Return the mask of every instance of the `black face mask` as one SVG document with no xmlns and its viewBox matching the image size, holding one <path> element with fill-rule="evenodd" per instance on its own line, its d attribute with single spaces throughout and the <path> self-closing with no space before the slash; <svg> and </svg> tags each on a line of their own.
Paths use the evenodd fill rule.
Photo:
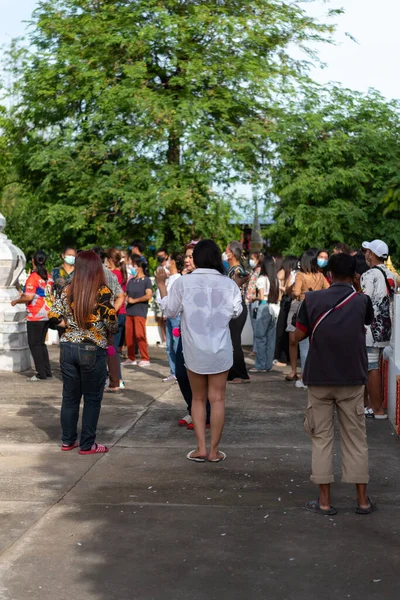
<svg viewBox="0 0 400 600">
<path fill-rule="evenodd" d="M 157 262 L 160 264 L 164 262 L 165 260 L 166 262 L 166 258 L 165 258 L 161 256 L 157 256 Z"/>
</svg>

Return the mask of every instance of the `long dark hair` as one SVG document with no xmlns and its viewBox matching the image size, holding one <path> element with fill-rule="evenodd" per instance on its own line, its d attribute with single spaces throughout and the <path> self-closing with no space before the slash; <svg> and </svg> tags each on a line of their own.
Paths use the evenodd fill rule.
<svg viewBox="0 0 400 600">
<path fill-rule="evenodd" d="M 106 251 L 106 257 L 114 263 L 116 269 L 119 269 L 121 272 L 123 280 L 122 283 L 125 284 L 128 278 L 126 266 L 121 253 L 117 248 L 111 248 Z"/>
<path fill-rule="evenodd" d="M 70 305 L 74 304 L 73 312 L 77 323 L 82 329 L 87 329 L 89 317 L 95 306 L 99 290 L 105 283 L 105 276 L 102 262 L 99 256 L 92 250 L 80 252 L 77 257 L 75 264 L 74 276 L 71 283 L 68 287 L 67 296 Z"/>
<path fill-rule="evenodd" d="M 213 240 L 206 239 L 200 241 L 195 247 L 193 253 L 193 259 L 194 263 L 197 268 L 203 268 L 214 269 L 224 275 L 224 267 L 222 261 L 221 250 Z"/>
<path fill-rule="evenodd" d="M 293 255 L 287 255 L 289 256 L 285 256 L 283 261 L 282 268 L 284 271 L 284 281 L 287 282 L 292 272 L 293 271 L 297 269 L 298 261 L 298 257 L 297 257 Z"/>
<path fill-rule="evenodd" d="M 270 285 L 270 289 L 268 298 L 268 302 L 272 304 L 277 304 L 279 297 L 279 282 L 278 280 L 276 266 L 274 258 L 272 256 L 266 255 L 261 263 L 260 276 L 264 276 L 268 277 Z"/>
<path fill-rule="evenodd" d="M 47 270 L 45 266 L 47 260 L 47 256 L 45 252 L 43 250 L 39 250 L 34 253 L 33 259 L 35 264 L 35 270 L 43 280 L 47 281 L 48 279 L 48 274 Z"/>
<path fill-rule="evenodd" d="M 300 270 L 304 273 L 319 273 L 317 262 L 317 255 L 314 249 L 310 249 L 302 253 L 300 260 Z"/>
</svg>

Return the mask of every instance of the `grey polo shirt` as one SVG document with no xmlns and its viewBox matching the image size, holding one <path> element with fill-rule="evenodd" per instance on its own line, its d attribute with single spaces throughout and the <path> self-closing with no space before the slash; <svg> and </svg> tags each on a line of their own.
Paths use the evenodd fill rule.
<svg viewBox="0 0 400 600">
<path fill-rule="evenodd" d="M 368 377 L 368 367 L 366 345 L 366 326 L 372 322 L 374 316 L 372 304 L 369 297 L 361 293 L 354 297 L 341 307 L 333 311 L 320 323 L 311 342 L 303 376 L 304 384 L 312 386 L 353 386 L 366 384 Z M 346 283 L 334 283 L 329 289 L 307 293 L 300 309 L 297 319 L 296 327 L 310 335 L 317 320 L 327 311 L 351 294 L 353 290 L 352 286 Z"/>
<path fill-rule="evenodd" d="M 113 300 L 124 291 L 122 289 L 115 274 L 110 271 L 107 267 L 103 265 L 104 275 L 105 273 L 106 284 L 107 286 L 111 291 L 113 298 Z"/>
</svg>

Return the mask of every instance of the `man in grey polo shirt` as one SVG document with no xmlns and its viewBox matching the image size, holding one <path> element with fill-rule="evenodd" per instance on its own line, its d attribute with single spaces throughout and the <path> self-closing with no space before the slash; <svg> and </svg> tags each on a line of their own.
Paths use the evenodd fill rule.
<svg viewBox="0 0 400 600">
<path fill-rule="evenodd" d="M 306 510 L 326 515 L 334 515 L 338 511 L 331 505 L 330 487 L 334 479 L 333 470 L 334 414 L 335 406 L 338 415 L 342 456 L 342 481 L 356 485 L 358 502 L 356 514 L 371 514 L 377 507 L 367 496 L 367 484 L 369 480 L 368 457 L 364 411 L 364 392 L 368 377 L 368 366 L 365 339 L 365 326 L 372 322 L 373 310 L 370 298 L 355 291 L 352 284 L 355 272 L 356 259 L 347 254 L 336 254 L 329 259 L 328 269 L 332 275 L 332 286 L 326 290 L 307 293 L 299 312 L 296 327 L 297 342 L 310 337 L 310 347 L 303 375 L 304 384 L 308 386 L 308 404 L 305 422 L 305 430 L 312 438 L 312 481 L 319 486 L 319 499 L 307 502 Z"/>
</svg>

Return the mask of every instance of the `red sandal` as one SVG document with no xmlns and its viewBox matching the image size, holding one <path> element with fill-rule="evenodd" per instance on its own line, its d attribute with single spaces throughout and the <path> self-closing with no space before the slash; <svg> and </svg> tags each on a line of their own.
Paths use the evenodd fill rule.
<svg viewBox="0 0 400 600">
<path fill-rule="evenodd" d="M 61 450 L 64 451 L 70 451 L 78 447 L 78 442 L 74 442 L 73 444 L 69 445 L 64 445 L 64 443 L 61 447 Z"/>
<path fill-rule="evenodd" d="M 84 455 L 102 453 L 107 453 L 109 450 L 107 446 L 94 443 L 91 449 L 89 450 L 79 450 L 79 454 Z"/>
</svg>

